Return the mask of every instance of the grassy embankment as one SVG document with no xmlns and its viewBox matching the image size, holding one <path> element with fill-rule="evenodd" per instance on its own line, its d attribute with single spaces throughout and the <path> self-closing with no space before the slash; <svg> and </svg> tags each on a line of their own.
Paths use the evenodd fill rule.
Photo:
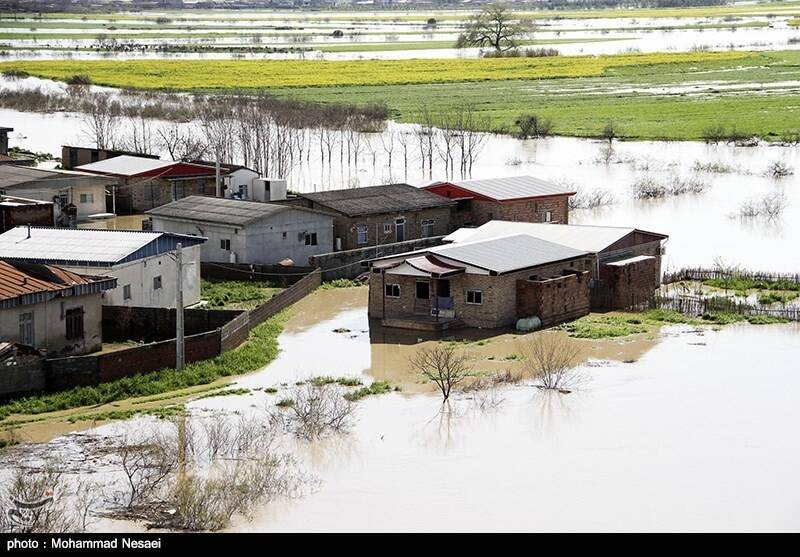
<svg viewBox="0 0 800 557">
<path fill-rule="evenodd" d="M 282 60 L 24 61 L 0 63 L 0 71 L 20 70 L 44 78 L 63 80 L 77 74 L 87 74 L 95 84 L 119 87 L 225 93 L 237 88 L 269 91 L 277 95 L 324 102 L 386 102 L 396 120 L 418 122 L 424 110 L 443 114 L 458 106 L 472 103 L 486 120 L 485 130 L 510 130 L 521 113 L 533 112 L 553 120 L 555 135 L 596 137 L 609 120 L 613 120 L 625 139 L 701 139 L 705 129 L 720 125 L 748 134 L 775 139 L 800 131 L 800 119 L 786 116 L 800 110 L 797 88 L 786 84 L 800 80 L 800 51 L 772 52 L 700 52 L 534 58 L 330 61 L 314 60 L 290 61 Z M 778 84 L 773 88 L 763 88 L 770 83 Z"/>
<path fill-rule="evenodd" d="M 616 338 L 652 332 L 665 325 L 676 324 L 721 326 L 733 323 L 748 322 L 755 325 L 785 323 L 783 319 L 763 315 L 755 316 L 748 316 L 732 313 L 719 312 L 706 314 L 698 318 L 693 318 L 672 310 L 655 309 L 641 312 L 611 312 L 603 314 L 592 314 L 561 326 L 571 337 L 589 339 Z"/>
<path fill-rule="evenodd" d="M 289 315 L 285 311 L 254 327 L 245 345 L 211 359 L 190 364 L 182 371 L 169 368 L 151 373 L 133 376 L 94 386 L 80 387 L 60 392 L 28 397 L 0 404 L 0 427 L 6 427 L 26 421 L 17 419 L 7 420 L 12 415 L 33 415 L 82 407 L 101 405 L 116 401 L 141 397 L 149 397 L 211 383 L 219 379 L 251 372 L 263 367 L 276 358 L 279 350 L 277 339 Z M 110 413 L 104 419 L 119 417 Z M 126 417 L 130 415 L 130 411 L 125 411 Z"/>
</svg>

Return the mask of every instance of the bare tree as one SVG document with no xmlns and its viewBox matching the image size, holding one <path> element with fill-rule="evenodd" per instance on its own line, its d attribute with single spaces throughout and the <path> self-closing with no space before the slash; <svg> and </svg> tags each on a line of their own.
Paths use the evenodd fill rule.
<svg viewBox="0 0 800 557">
<path fill-rule="evenodd" d="M 437 344 L 436 346 L 419 350 L 408 360 L 413 370 L 425 379 L 434 383 L 440 391 L 443 397 L 443 401 L 447 401 L 453 388 L 464 382 L 472 373 L 472 368 L 464 353 L 457 353 L 453 345 Z"/>
<path fill-rule="evenodd" d="M 495 3 L 484 7 L 482 11 L 471 19 L 467 25 L 465 32 L 460 36 L 457 43 L 457 47 L 490 47 L 498 52 L 512 50 L 518 47 L 524 39 L 532 37 L 534 28 L 533 23 L 528 20 L 523 20 L 516 17 L 504 3 Z"/>
<path fill-rule="evenodd" d="M 92 102 L 87 104 L 87 112 L 83 115 L 84 132 L 95 144 L 98 149 L 106 149 L 113 148 L 118 131 L 120 115 L 120 105 L 107 93 L 96 93 L 92 95 Z"/>
<path fill-rule="evenodd" d="M 272 412 L 272 421 L 279 424 L 299 437 L 311 440 L 321 437 L 327 433 L 334 433 L 346 431 L 350 425 L 355 408 L 355 404 L 344 397 L 345 391 L 337 385 L 327 385 L 319 386 L 308 383 L 297 387 L 294 391 L 287 408 Z"/>
<path fill-rule="evenodd" d="M 177 123 L 174 122 L 160 125 L 156 130 L 156 143 L 160 148 L 168 153 L 172 160 L 199 160 L 205 158 L 207 150 L 207 145 L 199 136 L 194 133 L 193 128 Z"/>
<path fill-rule="evenodd" d="M 126 480 L 126 491 L 121 497 L 121 504 L 129 510 L 141 505 L 145 505 L 151 502 L 167 482 L 169 478 L 177 469 L 179 462 L 179 449 L 177 439 L 171 435 L 165 435 L 155 432 L 140 440 L 136 440 L 127 435 L 116 448 L 115 452 L 118 458 L 118 464 Z"/>
<path fill-rule="evenodd" d="M 383 149 L 387 156 L 389 172 L 389 181 L 392 181 L 392 173 L 393 153 L 395 148 L 396 132 L 393 130 L 387 130 L 386 132 L 380 135 L 380 139 Z"/>
<path fill-rule="evenodd" d="M 539 388 L 567 393 L 583 381 L 583 376 L 576 368 L 580 351 L 578 344 L 563 333 L 545 331 L 532 334 L 526 341 L 521 341 L 521 350 L 525 357 L 524 362 L 525 369 L 536 381 Z"/>
<path fill-rule="evenodd" d="M 403 155 L 404 171 L 404 181 L 408 181 L 408 174 L 409 152 L 412 140 L 412 134 L 409 132 L 402 132 L 398 134 L 398 143 L 400 144 Z"/>
</svg>

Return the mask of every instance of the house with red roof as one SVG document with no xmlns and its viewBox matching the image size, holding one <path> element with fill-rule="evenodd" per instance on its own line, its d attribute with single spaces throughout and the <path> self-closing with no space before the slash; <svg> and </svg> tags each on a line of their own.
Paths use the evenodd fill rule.
<svg viewBox="0 0 800 557">
<path fill-rule="evenodd" d="M 480 226 L 493 220 L 524 222 L 539 222 L 567 224 L 569 219 L 568 198 L 576 193 L 575 188 L 550 182 L 530 176 L 511 177 L 458 181 L 442 181 L 428 185 L 424 189 L 456 202 L 456 206 L 452 215 L 452 225 L 456 227 L 465 226 Z"/>
</svg>

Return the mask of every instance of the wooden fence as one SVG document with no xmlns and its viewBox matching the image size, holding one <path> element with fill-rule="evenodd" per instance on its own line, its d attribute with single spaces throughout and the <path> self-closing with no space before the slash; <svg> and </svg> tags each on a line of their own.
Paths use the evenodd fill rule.
<svg viewBox="0 0 800 557">
<path fill-rule="evenodd" d="M 689 316 L 699 316 L 708 313 L 732 313 L 751 316 L 767 316 L 785 319 L 791 321 L 800 321 L 800 305 L 784 305 L 780 307 L 770 307 L 749 303 L 743 300 L 720 296 L 702 297 L 682 295 L 668 296 L 656 295 L 648 306 L 649 308 L 666 309 L 674 310 Z"/>
<path fill-rule="evenodd" d="M 665 272 L 662 281 L 663 284 L 669 284 L 677 282 L 690 280 L 695 281 L 735 279 L 777 282 L 800 283 L 800 274 L 767 272 L 723 269 L 695 268 L 684 268 L 673 272 Z"/>
</svg>

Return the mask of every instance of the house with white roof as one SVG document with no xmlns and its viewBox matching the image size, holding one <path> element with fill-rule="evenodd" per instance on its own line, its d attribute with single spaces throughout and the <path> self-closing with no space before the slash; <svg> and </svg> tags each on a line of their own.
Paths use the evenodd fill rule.
<svg viewBox="0 0 800 557">
<path fill-rule="evenodd" d="M 368 261 L 370 269 L 368 314 L 388 327 L 437 330 L 461 326 L 487 328 L 500 328 L 514 325 L 518 319 L 536 317 L 541 324 L 547 325 L 579 317 L 589 312 L 591 270 L 595 264 L 594 254 L 524 234 L 513 234 L 489 239 L 442 245 L 423 250 Z"/>
<path fill-rule="evenodd" d="M 213 165 L 178 161 L 168 161 L 141 156 L 121 155 L 74 167 L 79 171 L 114 178 L 118 184 L 115 189 L 116 213 L 142 212 L 191 195 L 199 195 L 216 196 L 216 169 Z M 229 171 L 225 168 L 221 168 L 221 175 Z"/>
<path fill-rule="evenodd" d="M 447 243 L 454 244 L 481 241 L 516 234 L 521 234 L 595 254 L 595 266 L 592 270 L 593 286 L 593 308 L 621 308 L 634 306 L 651 297 L 655 288 L 661 284 L 662 257 L 668 236 L 631 227 L 619 227 L 584 225 L 567 225 L 515 222 L 495 220 L 476 228 L 461 228 L 442 239 Z"/>
<path fill-rule="evenodd" d="M 106 189 L 118 181 L 113 178 L 80 172 L 34 168 L 28 166 L 0 165 L 0 194 L 54 203 L 54 217 L 57 224 L 69 227 L 73 216 L 77 222 L 86 221 L 90 215 L 106 212 Z"/>
<path fill-rule="evenodd" d="M 176 250 L 181 246 L 183 263 L 182 274 L 184 304 L 188 306 L 200 302 L 200 249 L 206 239 L 202 237 L 160 232 L 126 231 L 18 226 L 0 235 L 0 258 L 11 261 L 54 265 L 79 274 L 108 276 L 117 279 L 116 288 L 103 292 L 103 305 L 120 305 L 140 307 L 175 307 L 177 278 Z"/>
<path fill-rule="evenodd" d="M 517 176 L 513 177 L 438 182 L 428 185 L 424 189 L 457 202 L 452 215 L 452 225 L 457 226 L 479 226 L 493 220 L 529 222 L 558 223 L 565 224 L 569 222 L 568 198 L 577 192 L 570 186 L 557 184 L 531 176 Z"/>
</svg>

